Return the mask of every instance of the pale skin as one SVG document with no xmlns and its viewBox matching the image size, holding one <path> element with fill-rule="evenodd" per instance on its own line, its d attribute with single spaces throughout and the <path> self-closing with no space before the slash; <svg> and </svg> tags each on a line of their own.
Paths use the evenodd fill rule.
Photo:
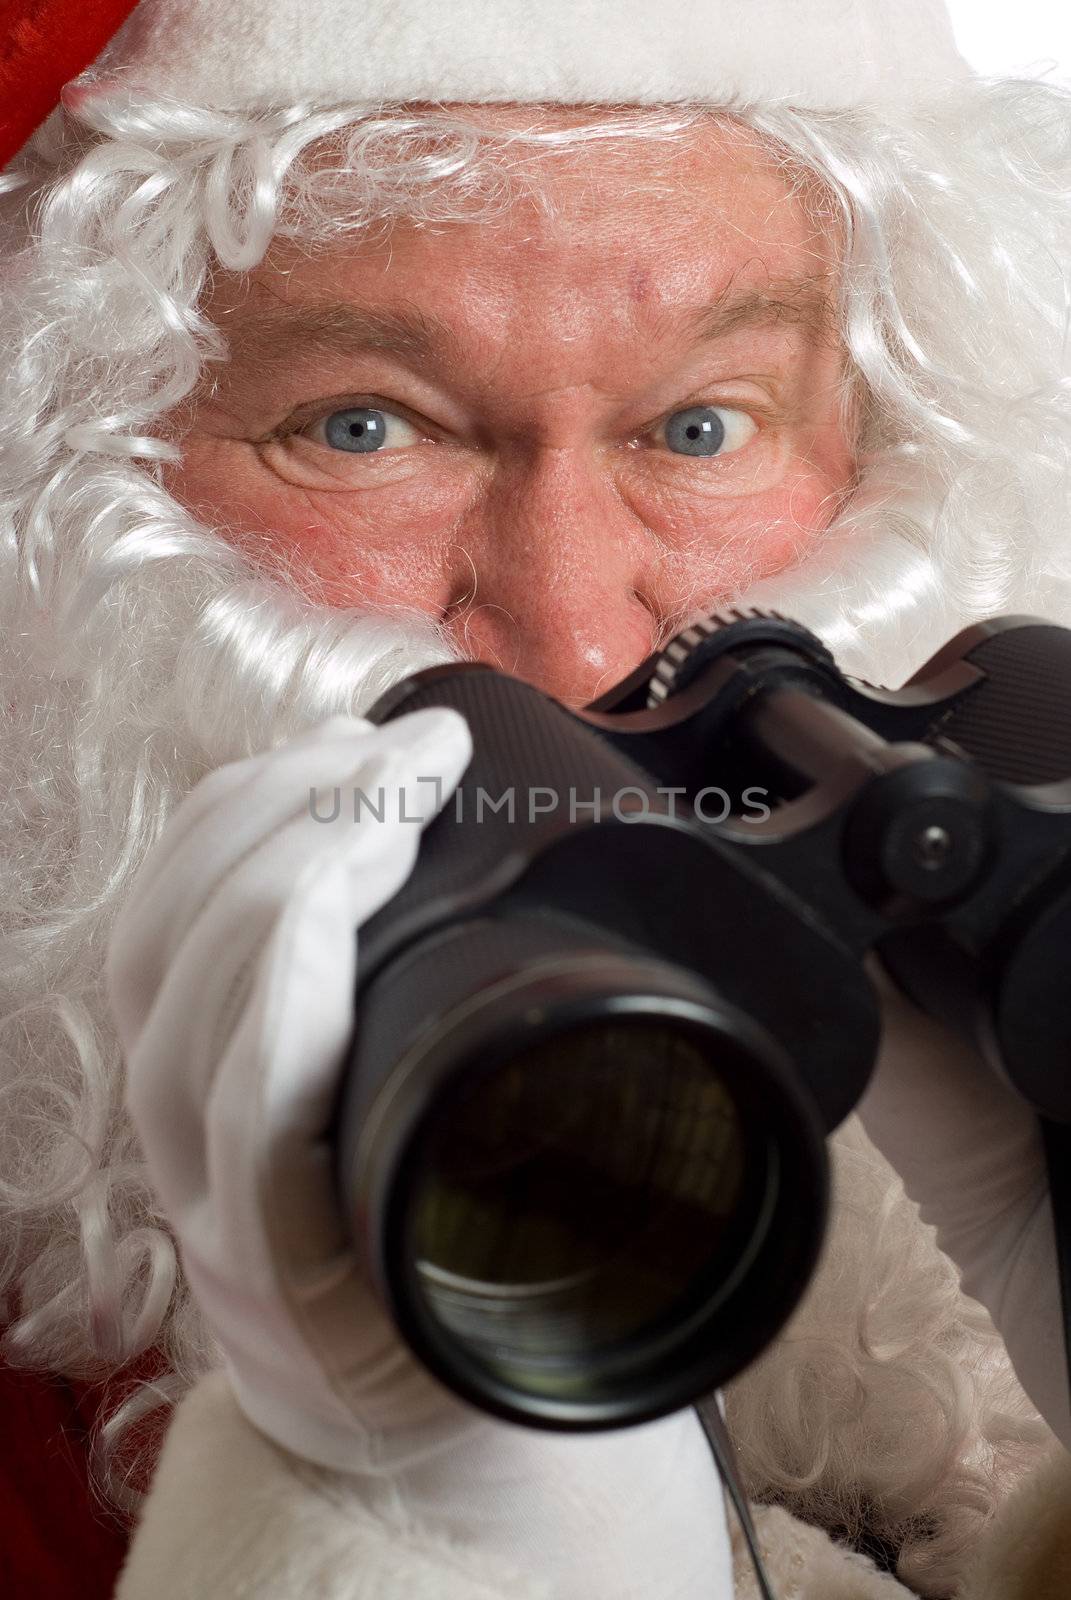
<svg viewBox="0 0 1071 1600">
<path fill-rule="evenodd" d="M 466 654 L 520 674 L 572 706 L 583 704 L 625 675 L 681 620 L 804 558 L 850 494 L 856 477 L 854 408 L 845 405 L 845 356 L 831 328 L 838 240 L 744 129 L 725 124 L 693 130 L 684 146 L 597 147 L 546 170 L 553 213 L 523 198 L 503 217 L 422 228 L 399 222 L 377 238 L 337 243 L 311 254 L 280 244 L 249 277 L 220 274 L 207 310 L 226 333 L 231 356 L 176 419 L 184 459 L 168 470 L 168 486 L 189 508 L 269 565 L 285 567 L 314 597 L 363 609 L 422 612 L 438 620 Z M 500 107 L 501 121 L 531 114 Z"/>
</svg>

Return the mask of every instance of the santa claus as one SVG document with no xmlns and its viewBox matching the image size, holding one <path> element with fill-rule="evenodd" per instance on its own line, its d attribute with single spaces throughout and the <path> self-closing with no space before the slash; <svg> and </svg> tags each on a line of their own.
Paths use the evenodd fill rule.
<svg viewBox="0 0 1071 1600">
<path fill-rule="evenodd" d="M 109 1595 L 132 1522 L 120 1600 L 274 1596 L 742 1600 L 759 1592 L 694 1411 L 603 1434 L 550 1434 L 482 1416 L 442 1389 L 407 1351 L 333 1210 L 323 1139 L 352 1022 L 353 933 L 409 876 L 420 827 L 316 823 L 309 788 L 343 782 L 448 795 L 471 752 L 461 719 L 436 711 L 374 729 L 360 718 L 385 687 L 422 665 L 460 655 L 488 661 L 579 707 L 623 676 L 692 616 L 732 597 L 777 605 L 815 628 L 847 671 L 899 683 L 967 620 L 1017 610 L 1071 622 L 1069 307 L 1071 99 L 1051 83 L 975 79 L 957 53 L 940 0 L 599 3 L 401 0 L 369 12 L 320 0 L 146 0 L 77 14 L 36 4 L 8 21 L 8 168 L 2 183 L 2 822 L 0 1316 L 15 1448 L 2 1484 L 0 1567 L 14 1596 Z M 889 991 L 883 1047 L 871 1088 L 835 1140 L 836 1195 L 830 1241 L 809 1294 L 782 1335 L 724 1397 L 771 1589 L 779 1600 L 1036 1599 L 1071 1592 L 1071 1429 L 1048 1187 L 1034 1117 L 971 1052 Z"/>
</svg>

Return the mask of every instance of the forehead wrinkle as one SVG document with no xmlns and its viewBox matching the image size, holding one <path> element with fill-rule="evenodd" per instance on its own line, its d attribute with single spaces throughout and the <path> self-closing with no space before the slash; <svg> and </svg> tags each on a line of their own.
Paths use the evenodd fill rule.
<svg viewBox="0 0 1071 1600">
<path fill-rule="evenodd" d="M 437 359 L 462 368 L 472 360 L 472 350 L 465 350 L 464 341 L 445 321 L 410 302 L 395 309 L 374 309 L 343 301 L 301 305 L 282 302 L 247 313 L 231 330 L 231 352 L 263 372 L 292 360 L 297 349 L 343 356 L 378 351 L 423 363 Z M 837 346 L 835 307 L 828 273 L 771 279 L 762 289 L 734 290 L 732 278 L 713 303 L 682 313 L 666 307 L 654 320 L 651 336 L 656 344 L 676 342 L 682 326 L 697 344 L 714 342 L 744 328 L 798 326 L 818 343 Z"/>
</svg>

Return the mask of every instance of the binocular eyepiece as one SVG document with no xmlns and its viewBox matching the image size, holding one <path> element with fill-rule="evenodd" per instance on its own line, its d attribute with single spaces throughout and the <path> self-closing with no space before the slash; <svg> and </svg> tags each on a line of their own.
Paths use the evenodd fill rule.
<svg viewBox="0 0 1071 1600">
<path fill-rule="evenodd" d="M 730 1379 L 762 1351 L 796 1307 L 818 1260 L 828 1214 L 827 1135 L 860 1098 L 876 1055 L 881 1019 L 862 957 L 873 948 L 915 997 L 962 1026 L 976 1027 L 980 992 L 948 952 L 988 952 L 1007 921 L 985 888 L 1008 853 L 1002 797 L 969 747 L 980 708 L 972 696 L 999 678 L 991 646 L 1060 649 L 1071 667 L 1071 633 L 1043 624 L 1012 622 L 968 630 L 898 694 L 850 682 L 815 637 L 779 616 L 735 613 L 689 630 L 596 705 L 571 713 L 532 687 L 481 665 L 455 665 L 424 671 L 389 693 L 372 714 L 378 722 L 430 705 L 452 705 L 468 719 L 476 754 L 462 784 L 425 832 L 410 882 L 361 932 L 354 1034 L 333 1131 L 339 1201 L 358 1250 L 402 1334 L 427 1367 L 462 1398 L 510 1421 L 566 1430 L 635 1424 L 681 1408 Z M 1055 854 L 1057 830 L 1042 820 L 1034 849 Z M 1039 1111 L 1071 1120 L 1061 1087 Z M 1071 896 L 1045 899 L 1046 927 Z"/>
</svg>

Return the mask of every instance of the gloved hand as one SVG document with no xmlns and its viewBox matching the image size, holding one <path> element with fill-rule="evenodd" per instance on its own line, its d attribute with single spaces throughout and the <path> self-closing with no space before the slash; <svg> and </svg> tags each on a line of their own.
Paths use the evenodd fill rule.
<svg viewBox="0 0 1071 1600">
<path fill-rule="evenodd" d="M 884 1031 L 875 1074 L 856 1110 L 869 1137 L 899 1172 L 908 1195 L 918 1203 L 922 1220 L 935 1226 L 938 1245 L 959 1268 L 963 1290 L 986 1307 L 1003 1338 L 1021 1385 L 1058 1437 L 1071 1450 L 1071 1420 L 1053 1220 L 1043 1148 L 1036 1116 L 961 1037 L 912 1006 L 875 961 L 870 970 L 882 994 Z"/>
<path fill-rule="evenodd" d="M 140 874 L 113 935 L 106 975 L 128 1066 L 128 1102 L 163 1209 L 175 1229 L 190 1285 L 223 1349 L 235 1395 L 246 1416 L 276 1444 L 319 1466 L 355 1476 L 368 1504 L 399 1507 L 429 1528 L 551 1580 L 559 1600 L 625 1600 L 625 1596 L 720 1600 L 733 1592 L 721 1487 L 693 1412 L 614 1433 L 556 1436 L 494 1421 L 460 1403 L 431 1378 L 404 1347 L 364 1278 L 335 1207 L 324 1133 L 351 1028 L 356 966 L 354 931 L 398 890 L 414 865 L 421 828 L 455 787 L 471 753 L 467 728 L 456 712 L 429 709 L 379 727 L 341 716 L 265 755 L 224 767 L 203 780 L 178 808 Z M 350 798 L 355 787 L 384 805 L 382 822 L 365 805 L 356 824 Z M 334 822 L 316 820 L 331 813 L 335 785 L 344 797 Z"/>
</svg>

